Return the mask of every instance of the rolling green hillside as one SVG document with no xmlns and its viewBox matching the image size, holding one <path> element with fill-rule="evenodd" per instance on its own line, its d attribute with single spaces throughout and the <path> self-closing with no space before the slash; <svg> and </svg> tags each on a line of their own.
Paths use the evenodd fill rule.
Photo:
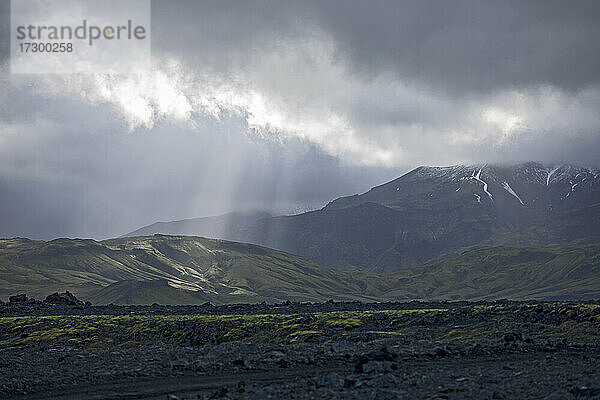
<svg viewBox="0 0 600 400">
<path fill-rule="evenodd" d="M 104 241 L 60 239 L 47 242 L 20 239 L 0 240 L 0 297 L 19 292 L 26 292 L 40 296 L 59 290 L 69 289 L 75 293 L 93 300 L 116 302 L 143 298 L 145 302 L 155 302 L 140 295 L 139 291 L 150 290 L 145 286 L 124 284 L 123 281 L 141 281 L 166 280 L 169 285 L 156 288 L 153 293 L 158 300 L 167 299 L 169 303 L 202 303 L 208 301 L 224 302 L 287 299 L 302 301 L 323 301 L 331 298 L 346 299 L 375 300 L 374 296 L 361 294 L 364 282 L 349 275 L 340 275 L 307 259 L 286 253 L 252 245 L 195 237 L 154 235 L 156 236 L 115 239 Z M 105 286 L 119 283 L 116 287 L 127 293 L 117 295 Z M 185 289 L 178 296 L 172 289 Z"/>
<path fill-rule="evenodd" d="M 184 304 L 254 302 L 262 301 L 273 302 L 285 300 L 304 301 L 344 300 L 383 301 L 421 299 L 453 299 L 600 298 L 600 244 L 591 244 L 530 248 L 488 247 L 471 250 L 454 257 L 443 259 L 384 275 L 356 271 L 344 272 L 323 267 L 309 259 L 254 245 L 195 237 L 155 235 L 157 236 L 114 239 L 99 242 L 91 240 L 61 239 L 48 242 L 20 239 L 0 240 L 0 299 L 19 292 L 41 297 L 56 291 L 70 290 L 83 299 L 98 304 Z"/>
<path fill-rule="evenodd" d="M 500 298 L 519 299 L 565 299 L 600 298 L 600 245 L 596 244 L 530 248 L 488 247 L 468 251 L 456 257 L 435 261 L 415 270 L 396 273 L 391 275 L 395 280 L 389 284 L 394 288 L 384 294 L 385 298 L 456 299 L 496 299 Z"/>
</svg>

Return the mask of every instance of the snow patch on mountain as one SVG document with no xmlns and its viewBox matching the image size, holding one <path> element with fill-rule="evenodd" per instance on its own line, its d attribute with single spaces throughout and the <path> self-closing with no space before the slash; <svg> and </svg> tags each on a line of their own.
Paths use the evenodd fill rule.
<svg viewBox="0 0 600 400">
<path fill-rule="evenodd" d="M 546 186 L 549 186 L 550 180 L 552 176 L 560 167 L 560 166 L 548 171 L 548 173 L 546 181 Z"/>
<path fill-rule="evenodd" d="M 479 182 L 482 183 L 484 192 L 488 195 L 491 200 L 493 201 L 493 197 L 491 193 L 488 190 L 488 184 L 484 181 L 481 178 L 481 174 L 483 167 L 479 169 L 479 170 L 476 174 L 474 169 L 472 176 L 470 177 L 473 179 L 474 179 Z"/>
<path fill-rule="evenodd" d="M 523 206 L 525 205 L 522 200 L 518 195 L 510 186 L 508 182 L 504 181 L 502 185 L 506 191 L 518 199 L 518 200 Z"/>
</svg>

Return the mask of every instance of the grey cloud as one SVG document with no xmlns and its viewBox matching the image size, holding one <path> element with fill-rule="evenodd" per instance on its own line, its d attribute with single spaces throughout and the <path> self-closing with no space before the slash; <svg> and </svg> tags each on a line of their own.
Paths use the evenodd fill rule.
<svg viewBox="0 0 600 400">
<path fill-rule="evenodd" d="M 323 30 L 334 39 L 340 56 L 350 59 L 349 67 L 366 78 L 375 76 L 383 71 L 391 71 L 404 80 L 416 80 L 426 85 L 463 93 L 467 91 L 485 91 L 500 87 L 542 84 L 550 84 L 569 90 L 575 90 L 598 83 L 598 71 L 600 67 L 600 42 L 594 39 L 600 36 L 600 4 L 596 1 L 531 1 L 485 2 L 469 0 L 449 1 L 440 0 L 419 2 L 387 0 L 369 1 L 356 0 L 310 1 L 261 1 L 244 2 L 224 1 L 154 1 L 153 6 L 153 29 L 158 34 L 154 44 L 159 51 L 173 49 L 194 55 L 199 62 L 225 64 L 244 57 L 249 52 L 261 52 L 279 40 L 313 29 Z"/>
<path fill-rule="evenodd" d="M 223 213 L 233 210 L 266 210 L 274 212 L 287 212 L 318 207 L 342 193 L 349 194 L 362 191 L 379 182 L 382 176 L 391 177 L 396 174 L 377 168 L 343 167 L 337 159 L 325 155 L 311 144 L 293 138 L 278 142 L 249 136 L 243 121 L 234 119 L 221 122 L 205 120 L 199 129 L 191 129 L 160 123 L 151 130 L 124 133 L 122 122 L 114 119 L 114 113 L 105 107 L 96 107 L 63 99 L 53 102 L 30 98 L 30 105 L 36 112 L 13 132 L 2 131 L 0 145 L 0 237 L 24 236 L 42 239 L 66 236 L 104 238 L 122 234 L 157 220 L 170 220 Z M 67 112 L 79 118 L 70 118 Z"/>
<path fill-rule="evenodd" d="M 349 54 L 357 67 L 366 72 L 382 68 L 390 68 L 406 79 L 412 79 L 462 92 L 469 90 L 481 91 L 500 87 L 539 84 L 550 84 L 569 89 L 576 89 L 597 83 L 600 64 L 600 43 L 592 38 L 600 36 L 600 28 L 597 23 L 600 16 L 600 3 L 593 1 L 535 1 L 483 2 L 479 1 L 369 2 L 355 1 L 341 4 L 333 2 L 320 2 L 323 11 L 317 14 L 340 44 L 340 48 Z"/>
</svg>

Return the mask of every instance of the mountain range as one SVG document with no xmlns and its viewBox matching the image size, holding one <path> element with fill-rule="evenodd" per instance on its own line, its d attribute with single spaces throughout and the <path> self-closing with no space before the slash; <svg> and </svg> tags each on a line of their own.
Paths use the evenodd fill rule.
<svg viewBox="0 0 600 400">
<path fill-rule="evenodd" d="M 548 166 L 532 162 L 513 166 L 461 165 L 449 167 L 419 167 L 396 179 L 359 195 L 340 197 L 318 210 L 291 216 L 272 216 L 266 213 L 233 213 L 220 216 L 156 223 L 139 229 L 121 238 L 98 241 L 87 239 L 58 239 L 46 242 L 20 238 L 0 240 L 0 297 L 23 292 L 39 297 L 65 288 L 93 303 L 140 304 L 180 304 L 254 302 L 347 300 L 382 301 L 421 299 L 575 299 L 600 297 L 600 174 L 596 169 L 567 165 Z"/>
<path fill-rule="evenodd" d="M 523 247 L 600 242 L 600 170 L 567 164 L 551 165 L 530 162 L 511 166 L 477 165 L 459 165 L 448 167 L 419 167 L 388 183 L 375 187 L 363 194 L 338 198 L 319 210 L 296 215 L 268 217 L 258 214 L 240 216 L 236 214 L 213 217 L 211 221 L 216 228 L 212 228 L 207 219 L 199 219 L 198 229 L 183 221 L 150 225 L 128 235 L 163 233 L 201 235 L 256 244 L 304 256 L 337 270 L 358 270 L 375 273 L 387 273 L 422 265 L 442 257 L 456 255 L 465 250 L 480 246 L 500 246 Z"/>
</svg>

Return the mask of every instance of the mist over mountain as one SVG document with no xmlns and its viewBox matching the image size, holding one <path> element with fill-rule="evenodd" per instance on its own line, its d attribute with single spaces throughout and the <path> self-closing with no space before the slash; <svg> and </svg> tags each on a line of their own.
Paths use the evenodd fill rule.
<svg viewBox="0 0 600 400">
<path fill-rule="evenodd" d="M 138 229 L 123 236 L 123 237 L 138 236 L 143 236 L 157 234 L 204 236 L 208 237 L 221 238 L 228 237 L 231 233 L 247 227 L 256 223 L 260 219 L 273 216 L 267 212 L 258 212 L 240 213 L 234 212 L 216 216 L 194 218 L 169 222 L 158 222 Z"/>
</svg>

